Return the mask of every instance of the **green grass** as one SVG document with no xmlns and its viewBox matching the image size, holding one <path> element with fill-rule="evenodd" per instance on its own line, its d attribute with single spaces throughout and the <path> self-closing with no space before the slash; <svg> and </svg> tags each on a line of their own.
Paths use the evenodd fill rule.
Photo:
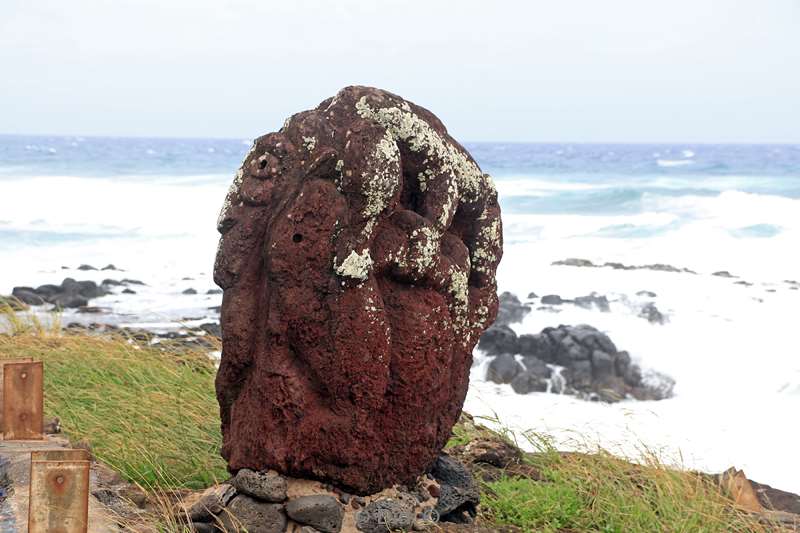
<svg viewBox="0 0 800 533">
<path fill-rule="evenodd" d="M 484 483 L 482 505 L 484 517 L 497 524 L 515 525 L 526 531 L 554 532 L 559 531 L 650 532 L 659 531 L 682 532 L 743 532 L 774 531 L 772 527 L 766 527 L 752 515 L 738 510 L 722 492 L 716 481 L 709 475 L 667 467 L 653 454 L 644 454 L 635 464 L 604 451 L 589 454 L 558 452 L 545 436 L 529 434 L 529 442 L 536 451 L 525 455 L 523 461 L 528 471 L 536 472 L 535 476 L 502 475 L 499 479 Z"/>
<path fill-rule="evenodd" d="M 61 418 L 63 429 L 71 439 L 88 441 L 96 457 L 121 472 L 126 478 L 160 494 L 174 488 L 202 488 L 228 476 L 219 453 L 220 443 L 218 408 L 214 393 L 214 367 L 203 352 L 173 353 L 132 343 L 123 338 L 63 334 L 38 322 L 30 322 L 7 311 L 0 311 L 0 330 L 11 334 L 0 334 L 0 359 L 31 357 L 45 362 L 46 413 Z M 523 468 L 503 470 L 482 485 L 481 519 L 488 526 L 514 525 L 525 531 L 562 532 L 724 532 L 773 531 L 735 508 L 709 476 L 668 468 L 653 454 L 645 454 L 634 464 L 605 452 L 586 454 L 558 452 L 544 436 L 529 434 L 529 443 L 537 452 L 524 455 Z M 462 417 L 447 448 L 457 454 L 458 447 L 480 439 L 513 441 L 513 433 L 490 431 Z"/>
<path fill-rule="evenodd" d="M 491 519 L 496 523 L 513 525 L 532 530 L 555 531 L 572 526 L 583 521 L 586 514 L 581 494 L 568 484 L 548 484 L 521 477 L 504 477 L 497 481 L 486 484 L 482 504 Z"/>
<path fill-rule="evenodd" d="M 0 359 L 29 357 L 45 362 L 45 415 L 59 417 L 65 432 L 71 441 L 87 441 L 97 458 L 116 469 L 129 480 L 147 487 L 162 488 L 202 488 L 227 477 L 224 462 L 219 454 L 221 439 L 217 404 L 214 392 L 214 366 L 204 353 L 173 353 L 129 343 L 125 338 L 58 334 L 41 327 L 29 327 L 14 325 L 13 335 L 0 335 Z"/>
</svg>

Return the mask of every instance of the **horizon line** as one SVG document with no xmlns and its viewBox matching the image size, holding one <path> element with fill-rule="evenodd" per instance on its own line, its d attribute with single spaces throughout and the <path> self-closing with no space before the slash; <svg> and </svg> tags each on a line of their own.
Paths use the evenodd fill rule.
<svg viewBox="0 0 800 533">
<path fill-rule="evenodd" d="M 552 140 L 548 141 L 524 140 L 455 140 L 462 144 L 519 144 L 542 145 L 678 145 L 683 144 L 715 146 L 729 145 L 734 146 L 739 145 L 760 146 L 787 146 L 800 147 L 800 140 L 796 141 L 696 141 L 689 140 L 675 141 L 621 141 L 617 140 L 601 141 L 564 141 Z M 238 137 L 219 137 L 155 135 L 111 135 L 89 134 L 54 134 L 32 133 L 6 133 L 0 132 L 0 137 L 38 137 L 109 139 L 132 140 L 138 139 L 145 140 L 207 140 L 252 142 L 256 139 L 249 139 L 244 136 Z"/>
</svg>

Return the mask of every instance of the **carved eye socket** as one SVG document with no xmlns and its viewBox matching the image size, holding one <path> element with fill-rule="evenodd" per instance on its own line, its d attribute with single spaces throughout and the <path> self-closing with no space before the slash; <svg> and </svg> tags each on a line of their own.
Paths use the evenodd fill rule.
<svg viewBox="0 0 800 533">
<path fill-rule="evenodd" d="M 272 150 L 271 150 L 273 154 L 279 158 L 283 158 L 286 154 L 286 149 L 282 142 L 281 144 L 280 142 L 274 146 Z"/>
<path fill-rule="evenodd" d="M 263 157 L 259 160 L 258 167 L 258 168 L 262 170 L 266 168 L 267 164 L 267 161 L 265 157 Z"/>
</svg>

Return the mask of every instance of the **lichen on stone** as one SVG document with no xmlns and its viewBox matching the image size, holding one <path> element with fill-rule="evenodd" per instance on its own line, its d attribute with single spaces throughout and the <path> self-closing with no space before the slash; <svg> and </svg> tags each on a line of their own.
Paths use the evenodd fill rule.
<svg viewBox="0 0 800 533">
<path fill-rule="evenodd" d="M 490 222 L 482 227 L 477 236 L 476 241 L 476 245 L 471 252 L 471 255 L 474 267 L 477 271 L 485 273 L 489 271 L 490 267 L 497 259 L 493 250 L 498 247 L 500 238 L 500 226 L 499 219 L 493 218 Z M 483 221 L 487 220 L 488 216 L 484 212 L 478 220 Z"/>
<path fill-rule="evenodd" d="M 374 108 L 368 104 L 368 96 L 362 96 L 355 104 L 357 113 L 363 118 L 372 120 L 384 127 L 397 139 L 406 143 L 413 152 L 424 152 L 429 157 L 439 162 L 441 174 L 449 176 L 457 181 L 465 200 L 470 203 L 478 201 L 487 189 L 493 190 L 494 186 L 489 176 L 481 171 L 478 166 L 452 144 L 444 140 L 429 124 L 414 113 L 405 101 L 398 107 Z"/>
<path fill-rule="evenodd" d="M 347 277 L 358 280 L 365 280 L 369 277 L 369 272 L 372 266 L 372 260 L 368 250 L 365 250 L 360 254 L 353 250 L 342 263 L 337 265 L 337 258 L 334 258 L 334 262 L 336 273 L 343 277 Z"/>
<path fill-rule="evenodd" d="M 376 165 L 372 172 L 364 172 L 362 176 L 363 180 L 362 191 L 366 199 L 363 216 L 369 219 L 373 219 L 386 209 L 399 184 L 399 149 L 396 143 L 387 132 L 377 144 L 373 155 Z"/>
<path fill-rule="evenodd" d="M 467 318 L 469 310 L 468 278 L 466 273 L 454 267 L 452 267 L 450 274 L 449 292 L 453 296 L 455 304 L 455 320 L 456 324 L 459 328 L 463 328 L 467 326 Z"/>
<path fill-rule="evenodd" d="M 311 136 L 309 137 L 305 136 L 303 137 L 302 138 L 304 147 L 308 150 L 307 151 L 311 152 L 315 149 L 317 141 L 315 137 Z"/>
<path fill-rule="evenodd" d="M 411 262 L 417 274 L 421 275 L 428 271 L 433 264 L 439 251 L 439 237 L 433 228 L 428 226 L 423 226 L 411 232 L 410 241 L 412 249 L 412 255 Z"/>
</svg>

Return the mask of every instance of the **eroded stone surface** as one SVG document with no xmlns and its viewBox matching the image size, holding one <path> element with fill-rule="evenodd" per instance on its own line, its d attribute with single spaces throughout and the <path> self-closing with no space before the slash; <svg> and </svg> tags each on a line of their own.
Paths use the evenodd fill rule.
<svg viewBox="0 0 800 533">
<path fill-rule="evenodd" d="M 342 506 L 332 495 L 309 495 L 299 497 L 291 500 L 286 504 L 285 509 L 288 516 L 297 522 L 311 526 L 324 533 L 338 533 L 341 529 L 344 513 Z"/>
<path fill-rule="evenodd" d="M 217 383 L 224 439 L 223 452 L 231 470 L 272 468 L 288 475 L 324 479 L 363 495 L 412 479 L 429 467 L 448 438 L 466 395 L 472 348 L 487 325 L 493 322 L 497 307 L 495 271 L 502 252 L 502 232 L 496 191 L 491 181 L 432 113 L 392 94 L 372 88 L 347 87 L 312 110 L 293 115 L 280 131 L 258 138 L 234 180 L 218 222 L 222 237 L 215 267 L 215 280 L 224 290 L 222 309 L 223 353 Z"/>
<path fill-rule="evenodd" d="M 287 496 L 287 483 L 285 479 L 275 472 L 270 471 L 258 472 L 246 468 L 238 471 L 232 482 L 237 491 L 267 502 L 281 502 L 285 500 Z"/>
<path fill-rule="evenodd" d="M 253 533 L 282 533 L 286 530 L 287 520 L 282 504 L 261 502 L 246 495 L 241 494 L 234 497 L 218 517 L 222 531 L 230 532 Z"/>
</svg>

